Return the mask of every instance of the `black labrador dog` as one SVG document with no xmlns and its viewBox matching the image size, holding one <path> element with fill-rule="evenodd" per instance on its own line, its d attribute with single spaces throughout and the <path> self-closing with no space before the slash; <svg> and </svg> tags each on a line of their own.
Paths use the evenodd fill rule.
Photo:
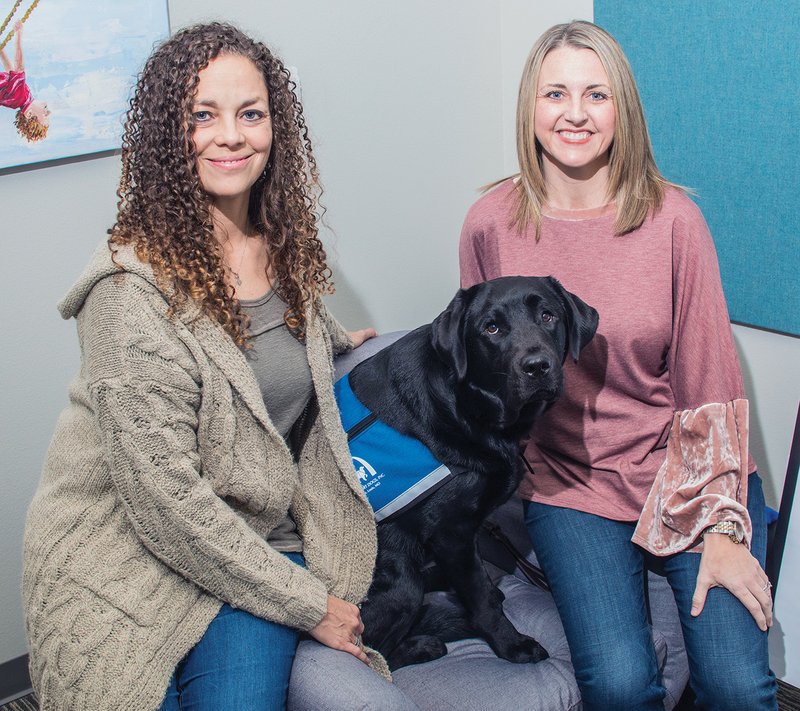
<svg viewBox="0 0 800 711">
<path fill-rule="evenodd" d="M 477 553 L 477 532 L 485 518 L 515 492 L 523 475 L 519 441 L 528 434 L 534 421 L 558 398 L 562 390 L 562 364 L 568 354 L 576 361 L 582 348 L 594 337 L 598 322 L 597 312 L 551 277 L 503 277 L 460 290 L 446 309 L 431 323 L 418 328 L 356 366 L 350 373 L 350 386 L 359 400 L 389 426 L 423 442 L 438 460 L 456 473 L 432 494 L 378 527 L 378 556 L 374 579 L 362 608 L 365 642 L 382 653 L 392 669 L 437 658 L 446 654 L 445 642 L 469 636 L 482 636 L 498 656 L 516 663 L 545 660 L 547 653 L 534 639 L 518 633 L 502 612 L 503 593 L 492 584 Z M 433 560 L 464 605 L 466 627 L 423 611 L 426 567 Z"/>
</svg>

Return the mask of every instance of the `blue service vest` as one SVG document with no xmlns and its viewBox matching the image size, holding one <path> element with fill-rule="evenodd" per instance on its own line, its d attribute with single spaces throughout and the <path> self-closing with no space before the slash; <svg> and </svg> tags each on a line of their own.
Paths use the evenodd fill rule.
<svg viewBox="0 0 800 711">
<path fill-rule="evenodd" d="M 365 406 L 358 400 L 350 386 L 348 375 L 335 382 L 334 389 L 344 428 L 347 433 L 351 456 L 362 487 L 374 511 L 376 521 L 383 521 L 401 512 L 414 503 L 430 495 L 451 476 L 451 471 L 434 457 L 430 450 L 418 440 L 397 431 L 381 421 Z"/>
</svg>

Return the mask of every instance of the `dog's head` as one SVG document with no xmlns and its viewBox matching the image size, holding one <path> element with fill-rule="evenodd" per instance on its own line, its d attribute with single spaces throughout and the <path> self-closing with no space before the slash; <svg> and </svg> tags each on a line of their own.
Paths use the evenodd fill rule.
<svg viewBox="0 0 800 711">
<path fill-rule="evenodd" d="M 491 428 L 506 429 L 518 424 L 527 426 L 559 396 L 563 387 L 562 365 L 568 354 L 577 361 L 580 351 L 594 336 L 598 323 L 597 311 L 566 290 L 552 277 L 500 277 L 460 291 L 432 324 L 432 345 L 439 358 L 453 374 L 460 395 L 470 400 L 474 416 Z"/>
</svg>

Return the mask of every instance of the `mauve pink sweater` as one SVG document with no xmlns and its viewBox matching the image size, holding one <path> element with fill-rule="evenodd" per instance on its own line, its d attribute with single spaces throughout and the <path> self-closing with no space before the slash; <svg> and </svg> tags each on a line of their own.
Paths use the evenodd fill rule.
<svg viewBox="0 0 800 711">
<path fill-rule="evenodd" d="M 696 543 L 703 528 L 720 520 L 740 522 L 748 539 L 751 530 L 746 510 L 746 472 L 756 468 L 748 458 L 746 408 L 742 379 L 722 288 L 713 241 L 699 208 L 680 191 L 668 188 L 662 209 L 629 235 L 613 236 L 614 207 L 585 211 L 552 211 L 543 218 L 540 242 L 535 241 L 532 229 L 520 236 L 510 224 L 517 204 L 511 179 L 480 198 L 469 210 L 462 230 L 460 246 L 461 283 L 464 287 L 502 275 L 551 275 L 600 312 L 597 336 L 583 351 L 577 364 L 566 360 L 564 395 L 536 425 L 525 454 L 535 473 L 524 480 L 519 493 L 524 498 L 592 513 L 618 521 L 641 521 L 635 541 L 661 555 L 682 550 Z M 687 421 L 695 428 L 688 436 L 682 427 Z M 669 438 L 674 455 L 666 463 Z"/>
</svg>

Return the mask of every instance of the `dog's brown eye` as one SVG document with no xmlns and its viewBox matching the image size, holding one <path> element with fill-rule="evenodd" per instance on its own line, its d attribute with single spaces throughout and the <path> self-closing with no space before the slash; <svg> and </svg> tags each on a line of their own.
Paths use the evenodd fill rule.
<svg viewBox="0 0 800 711">
<path fill-rule="evenodd" d="M 551 312 L 547 311 L 543 311 L 541 317 L 541 318 L 544 323 L 548 323 L 552 322 L 555 318 L 555 317 Z"/>
<path fill-rule="evenodd" d="M 489 322 L 491 323 L 487 324 L 484 330 L 490 335 L 496 335 L 499 331 L 499 327 L 493 322 Z"/>
</svg>

